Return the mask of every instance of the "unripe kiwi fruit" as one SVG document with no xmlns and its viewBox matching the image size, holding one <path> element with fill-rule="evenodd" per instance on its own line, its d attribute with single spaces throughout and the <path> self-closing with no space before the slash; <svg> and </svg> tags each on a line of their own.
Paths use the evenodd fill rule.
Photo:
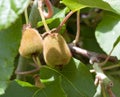
<svg viewBox="0 0 120 97">
<path fill-rule="evenodd" d="M 71 57 L 71 53 L 67 44 L 63 37 L 58 33 L 49 33 L 45 38 L 44 36 L 43 43 L 43 53 L 45 61 L 47 64 L 48 65 L 54 66 L 57 65 L 62 65 L 66 64 L 70 61 Z"/>
<path fill-rule="evenodd" d="M 42 40 L 43 42 L 42 38 L 39 33 L 36 29 L 30 27 L 26 27 L 26 29 L 25 27 L 22 33 L 22 37 L 20 45 L 19 50 L 20 55 L 24 57 L 29 57 L 33 54 L 39 53 L 42 52 L 43 46 Z"/>
</svg>

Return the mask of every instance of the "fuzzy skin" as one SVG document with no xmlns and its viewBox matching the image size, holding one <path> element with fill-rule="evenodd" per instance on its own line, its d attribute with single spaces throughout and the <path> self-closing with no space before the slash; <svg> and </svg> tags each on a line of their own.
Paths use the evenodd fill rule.
<svg viewBox="0 0 120 97">
<path fill-rule="evenodd" d="M 21 42 L 19 49 L 19 52 L 21 56 L 26 57 L 30 57 L 31 55 L 35 53 L 39 53 L 42 52 L 43 46 L 42 40 L 43 42 L 42 38 L 37 30 L 32 28 L 28 28 L 24 31 L 23 31 L 22 35 L 23 33 L 22 37 Z"/>
<path fill-rule="evenodd" d="M 53 66 L 58 65 L 62 65 L 66 64 L 70 61 L 71 57 L 71 53 L 67 44 L 63 37 L 58 33 L 52 33 L 48 35 L 44 38 L 43 43 L 44 43 L 43 46 L 43 53 L 45 61 L 47 64 L 47 65 L 51 65 Z"/>
</svg>

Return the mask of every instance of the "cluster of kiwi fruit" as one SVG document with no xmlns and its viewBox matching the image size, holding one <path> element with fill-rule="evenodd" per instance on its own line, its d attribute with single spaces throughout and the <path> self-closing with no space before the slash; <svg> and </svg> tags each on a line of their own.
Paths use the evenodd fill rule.
<svg viewBox="0 0 120 97">
<path fill-rule="evenodd" d="M 50 31 L 51 32 L 45 32 L 44 35 L 40 35 L 38 31 L 36 29 L 32 28 L 31 27 L 27 25 L 28 26 L 25 26 L 22 32 L 22 37 L 20 45 L 19 50 L 20 55 L 24 57 L 30 57 L 34 54 L 43 52 L 44 59 L 47 65 L 53 66 L 60 65 L 64 65 L 68 63 L 70 61 L 71 57 L 71 53 L 67 44 L 64 38 L 58 33 L 57 34 L 55 29 Z"/>
</svg>

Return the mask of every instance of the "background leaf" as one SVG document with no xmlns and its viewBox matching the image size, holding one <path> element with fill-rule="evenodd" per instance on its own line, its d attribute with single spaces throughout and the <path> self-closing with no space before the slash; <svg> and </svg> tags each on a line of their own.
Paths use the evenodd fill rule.
<svg viewBox="0 0 120 97">
<path fill-rule="evenodd" d="M 0 30 L 3 29 L 8 28 L 12 23 L 16 21 L 16 20 L 19 16 L 24 10 L 28 5 L 30 1 L 31 0 L 0 0 Z"/>
<path fill-rule="evenodd" d="M 5 30 L 0 31 L 0 75 L 1 73 L 0 80 L 0 94 L 4 93 L 4 90 L 6 87 L 13 72 L 14 66 L 14 59 L 16 56 L 18 52 L 18 49 L 21 36 L 21 28 L 22 26 L 21 19 L 18 19 L 14 24 L 7 29 Z"/>
<path fill-rule="evenodd" d="M 38 22 L 41 18 L 40 19 L 40 15 L 37 4 L 38 0 L 34 0 L 34 2 L 31 9 L 29 17 L 29 21 L 32 26 L 32 27 L 36 27 Z"/>
<path fill-rule="evenodd" d="M 15 97 L 25 97 L 23 96 L 29 97 L 33 97 L 31 95 L 35 94 L 34 93 L 34 88 L 22 87 L 19 85 L 14 81 L 12 82 L 11 82 L 7 89 L 5 94 L 0 96 L 1 97 L 10 97 L 8 96 Z"/>
<path fill-rule="evenodd" d="M 96 0 L 98 1 L 94 0 L 62 0 L 62 1 L 66 6 L 72 10 L 75 10 L 73 11 L 84 8 L 85 7 L 91 7 L 98 8 L 110 11 L 115 12 L 117 12 L 115 10 L 111 8 L 109 4 L 101 0 Z M 119 12 L 119 14 L 120 14 L 120 13 Z"/>
<path fill-rule="evenodd" d="M 92 97 L 94 95 L 95 91 L 95 87 L 93 83 L 94 83 L 92 76 L 86 66 L 79 61 L 75 59 L 72 59 L 70 63 L 64 67 L 61 71 L 57 71 L 54 69 L 47 67 L 43 68 L 43 70 L 41 70 L 40 74 L 42 79 L 48 79 L 52 77 L 53 75 L 54 77 L 55 78 L 59 78 L 57 77 L 61 76 L 61 81 L 62 87 L 66 93 L 67 95 L 67 97 Z"/>
<path fill-rule="evenodd" d="M 120 30 L 120 20 L 119 15 L 113 14 L 114 13 L 109 13 L 105 15 L 102 21 L 98 26 L 95 33 L 96 34 L 96 38 L 101 48 L 108 54 L 110 52 L 114 45 L 114 43 L 117 39 L 119 37 L 120 33 L 119 28 Z M 120 43 L 117 44 L 119 45 L 117 45 L 112 53 L 112 55 L 117 56 L 120 60 L 120 52 L 119 47 L 120 49 Z"/>
<path fill-rule="evenodd" d="M 53 81 L 46 83 L 45 84 L 45 88 L 41 89 L 33 86 L 34 87 L 28 86 L 24 87 L 20 85 L 16 82 L 15 81 L 11 82 L 10 86 L 8 87 L 5 94 L 1 96 L 0 97 L 10 97 L 8 96 L 15 97 L 25 97 L 23 96 L 28 97 L 66 97 L 66 95 L 61 87 L 60 82 L 61 82 L 60 77 L 58 79 L 54 79 Z"/>
</svg>

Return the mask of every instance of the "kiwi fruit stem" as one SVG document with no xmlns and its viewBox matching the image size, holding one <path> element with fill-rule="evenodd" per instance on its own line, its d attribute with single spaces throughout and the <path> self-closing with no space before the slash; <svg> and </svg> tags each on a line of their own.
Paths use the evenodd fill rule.
<svg viewBox="0 0 120 97">
<path fill-rule="evenodd" d="M 74 46 L 75 45 L 78 43 L 80 35 L 80 10 L 78 10 L 77 13 L 77 30 L 75 40 L 73 42 Z"/>
<path fill-rule="evenodd" d="M 29 65 L 26 63 L 28 63 L 24 57 L 21 56 L 20 55 L 19 60 L 18 66 L 15 72 L 16 75 L 17 73 L 17 79 L 21 79 L 23 77 L 20 75 L 26 75 L 34 73 L 40 70 L 40 67 L 37 65 L 35 64 L 31 65 L 35 67 L 35 69 L 28 71 L 21 71 L 26 68 L 25 65 Z"/>
<path fill-rule="evenodd" d="M 34 63 L 35 61 L 36 67 L 38 67 L 38 68 L 42 66 L 38 56 L 37 55 L 34 55 L 32 56 Z"/>
<path fill-rule="evenodd" d="M 53 10 L 52 5 L 50 1 L 51 0 L 44 0 L 45 3 L 47 7 L 48 11 L 47 13 L 44 9 L 43 11 L 45 19 L 46 18 L 50 18 L 53 14 Z"/>
<path fill-rule="evenodd" d="M 42 0 L 38 0 L 38 9 L 40 13 L 41 18 L 46 31 L 47 32 L 48 32 L 49 34 L 50 30 L 45 20 L 44 14 L 42 10 L 42 2 L 43 4 Z"/>
<path fill-rule="evenodd" d="M 26 8 L 24 12 L 26 23 L 27 25 L 29 22 L 28 17 L 27 8 Z"/>
<path fill-rule="evenodd" d="M 62 27 L 66 22 L 69 18 L 75 11 L 70 11 L 60 24 L 57 28 L 56 31 L 56 33 L 60 31 Z"/>
</svg>

